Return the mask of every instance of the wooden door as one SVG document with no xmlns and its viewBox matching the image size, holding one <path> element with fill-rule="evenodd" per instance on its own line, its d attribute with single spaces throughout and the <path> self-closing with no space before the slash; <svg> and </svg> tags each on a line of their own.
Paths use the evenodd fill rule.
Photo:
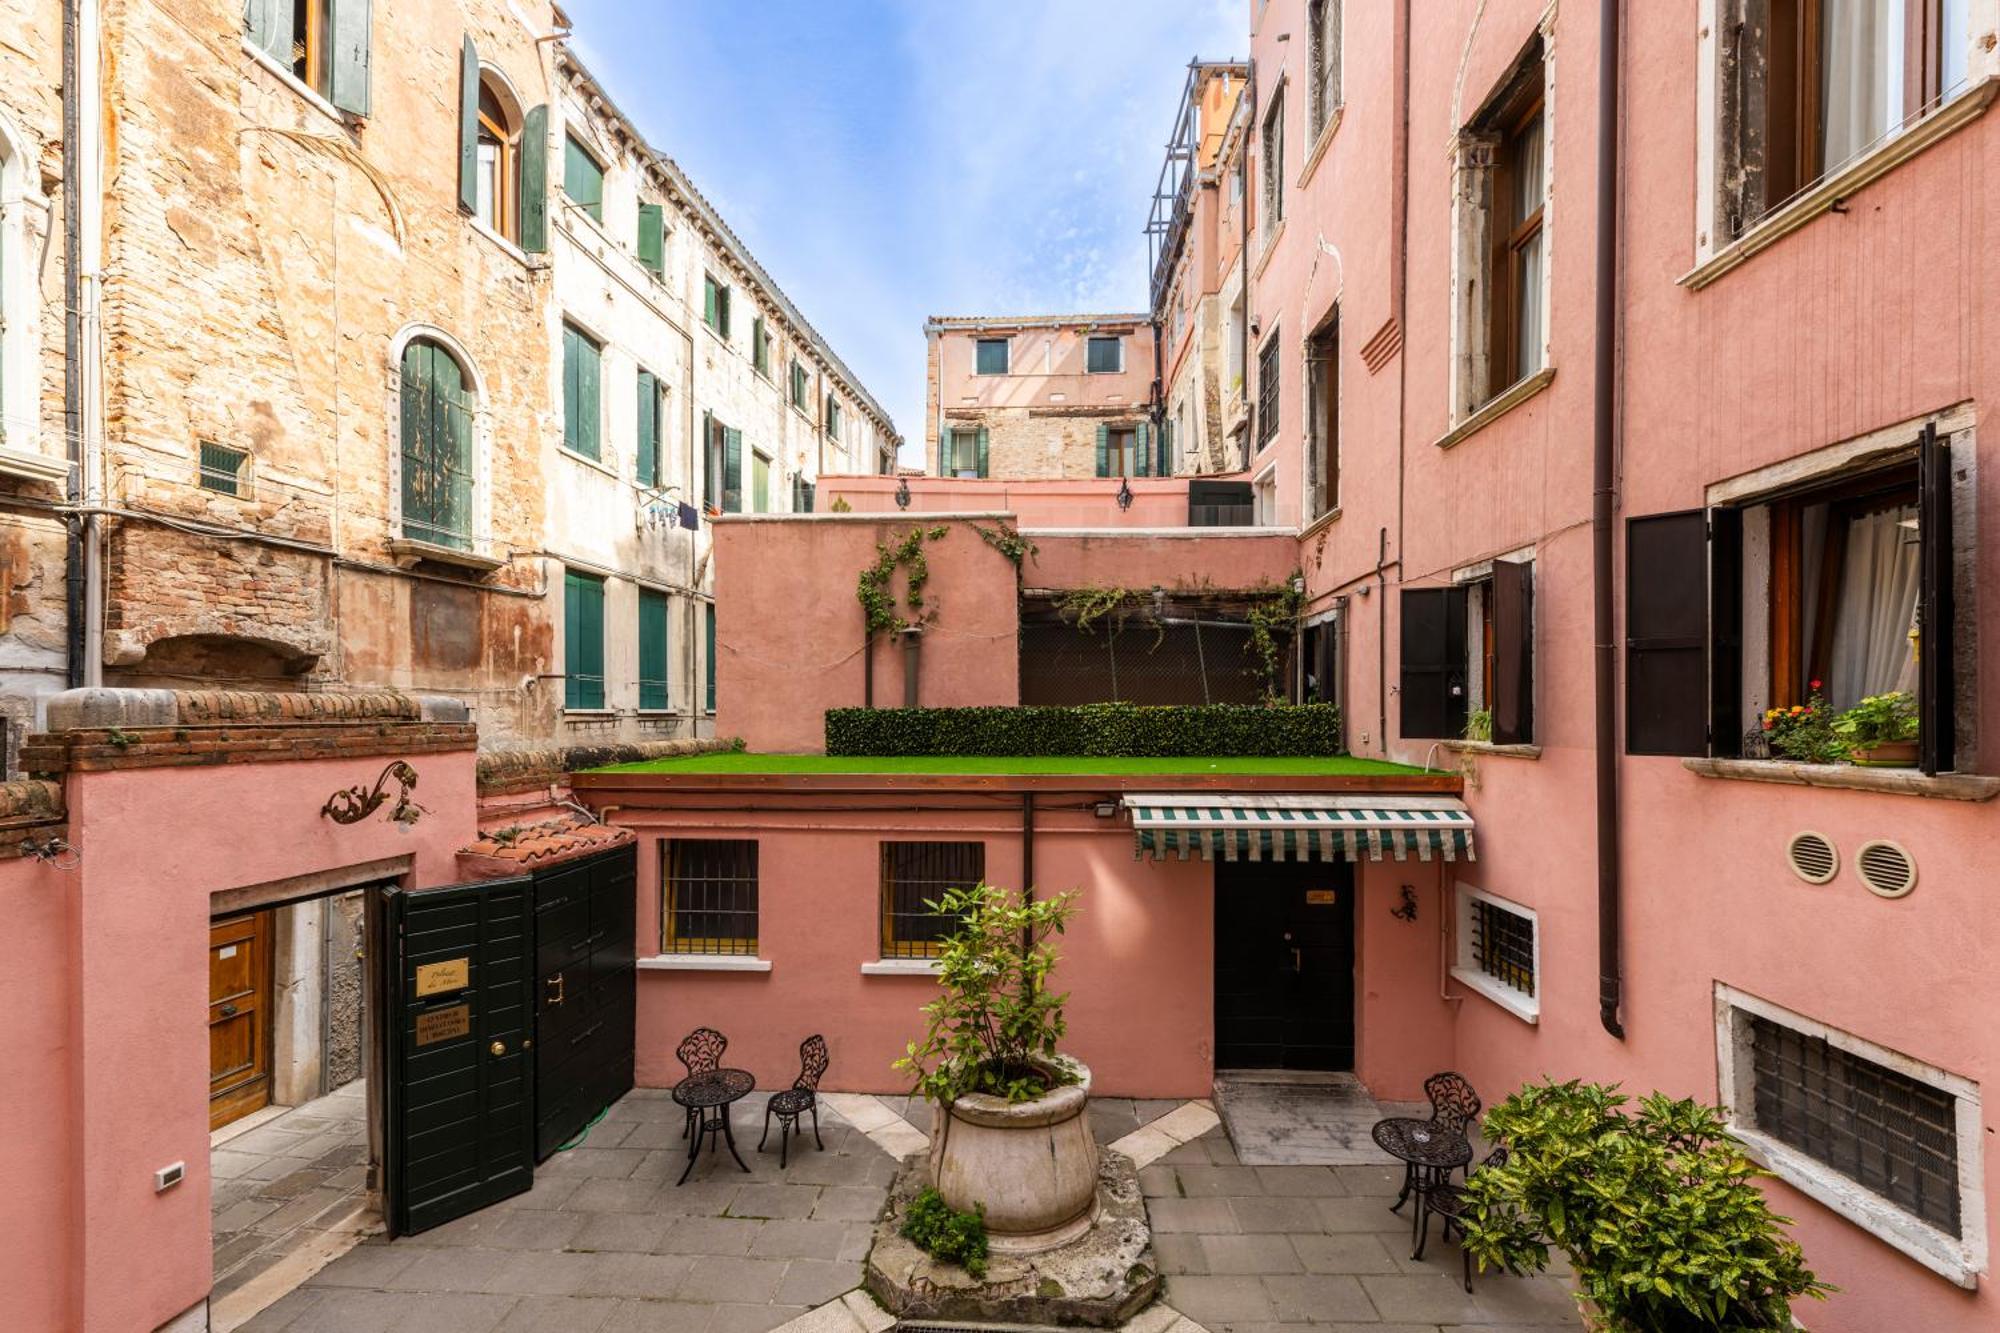
<svg viewBox="0 0 2000 1333">
<path fill-rule="evenodd" d="M 633 1086 L 635 1047 L 636 848 L 626 847 L 543 872 L 536 877 L 536 1160 L 545 1160 Z"/>
<path fill-rule="evenodd" d="M 1349 863 L 1246 862 L 1215 863 L 1216 933 L 1216 1067 L 1345 1071 L 1353 1065 L 1354 875 Z"/>
<path fill-rule="evenodd" d="M 271 1043 L 272 915 L 268 909 L 212 921 L 209 957 L 209 1022 L 211 1061 L 211 1130 L 268 1105 L 271 1091 Z"/>
</svg>

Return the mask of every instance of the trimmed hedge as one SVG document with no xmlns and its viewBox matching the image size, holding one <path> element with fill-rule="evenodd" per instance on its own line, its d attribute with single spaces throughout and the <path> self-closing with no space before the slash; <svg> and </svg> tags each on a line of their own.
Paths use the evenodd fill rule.
<svg viewBox="0 0 2000 1333">
<path fill-rule="evenodd" d="M 938 708 L 834 709 L 825 712 L 826 753 L 835 756 L 1319 757 L 1343 754 L 1341 710 L 1330 704 L 1157 706 L 1112 703 L 1064 707 L 1047 706 Z"/>
</svg>

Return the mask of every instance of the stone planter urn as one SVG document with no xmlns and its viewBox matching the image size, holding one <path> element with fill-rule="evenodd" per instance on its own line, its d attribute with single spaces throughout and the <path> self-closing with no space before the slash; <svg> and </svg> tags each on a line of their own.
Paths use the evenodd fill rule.
<svg viewBox="0 0 2000 1333">
<path fill-rule="evenodd" d="M 1085 1233 L 1097 1216 L 1098 1151 L 1086 1112 L 1091 1084 L 1090 1071 L 1078 1061 L 1066 1060 L 1061 1067 L 1070 1079 L 1031 1101 L 1014 1103 L 989 1094 L 967 1094 L 947 1106 L 934 1106 L 929 1177 L 950 1207 L 967 1212 L 983 1207 L 990 1248 L 997 1254 L 1034 1254 L 1060 1246 Z"/>
</svg>

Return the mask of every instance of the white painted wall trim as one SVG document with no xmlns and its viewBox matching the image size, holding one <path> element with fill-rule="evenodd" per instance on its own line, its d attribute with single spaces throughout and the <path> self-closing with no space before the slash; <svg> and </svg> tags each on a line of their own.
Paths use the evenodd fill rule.
<svg viewBox="0 0 2000 1333">
<path fill-rule="evenodd" d="M 659 954 L 636 959 L 636 965 L 640 970 L 769 973 L 773 966 L 770 961 L 762 958 L 736 955 L 679 954 Z"/>
</svg>

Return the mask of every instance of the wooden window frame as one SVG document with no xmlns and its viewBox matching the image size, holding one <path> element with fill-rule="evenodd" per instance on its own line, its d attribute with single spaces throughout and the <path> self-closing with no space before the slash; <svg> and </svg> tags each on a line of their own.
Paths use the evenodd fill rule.
<svg viewBox="0 0 2000 1333">
<path fill-rule="evenodd" d="M 895 875 L 897 857 L 905 849 L 931 849 L 941 868 L 956 869 L 945 864 L 950 856 L 963 856 L 971 867 L 969 880 L 961 886 L 957 881 L 968 877 L 961 874 L 914 882 L 937 885 L 939 894 L 947 887 L 971 888 L 985 880 L 986 848 L 983 840 L 903 839 L 880 842 L 880 891 L 878 907 L 878 935 L 882 959 L 931 959 L 941 954 L 944 942 L 941 938 L 905 938 L 897 929 L 898 920 L 916 919 L 935 922 L 949 919 L 940 914 L 927 911 L 896 910 L 896 890 L 906 882 Z"/>
<path fill-rule="evenodd" d="M 604 205 L 605 181 L 608 174 L 607 166 L 588 145 L 573 131 L 566 131 L 564 137 L 564 195 L 579 209 L 600 225 L 604 224 Z M 568 167 L 572 149 L 595 169 L 597 174 L 598 196 L 594 202 L 586 201 L 571 192 Z"/>
<path fill-rule="evenodd" d="M 1543 190 L 1533 210 L 1521 218 L 1514 217 L 1519 157 L 1529 142 L 1529 131 L 1545 136 L 1545 58 L 1538 52 L 1502 96 L 1486 123 L 1497 138 L 1488 194 L 1491 252 L 1488 263 L 1488 399 L 1530 374 L 1519 337 L 1519 316 L 1524 303 L 1522 259 L 1525 248 L 1543 234 L 1547 203 L 1548 162 L 1545 152 L 1542 167 Z M 1543 248 L 1543 263 L 1547 264 L 1547 247 Z"/>
<path fill-rule="evenodd" d="M 661 952 L 672 955 L 756 957 L 761 935 L 759 843 L 757 839 L 673 838 L 660 840 Z M 685 907 L 680 900 L 683 892 L 694 887 L 686 881 L 698 878 L 684 871 L 688 853 L 697 847 L 711 849 L 719 857 L 729 853 L 741 858 L 733 874 L 709 874 L 698 877 L 707 885 L 747 895 L 748 905 L 717 906 Z M 749 935 L 680 934 L 678 928 L 682 915 L 747 917 L 753 928 Z"/>
<path fill-rule="evenodd" d="M 293 56 L 289 66 L 296 79 L 322 98 L 330 99 L 332 94 L 331 26 L 333 0 L 297 0 L 293 3 L 294 15 Z"/>
<path fill-rule="evenodd" d="M 497 234 L 517 246 L 521 243 L 520 170 L 521 133 L 518 125 L 511 130 L 490 112 L 486 103 L 490 100 L 494 111 L 504 118 L 506 107 L 500 91 L 482 70 L 480 79 L 477 112 L 479 140 L 491 139 L 496 146 L 496 166 L 494 215 L 490 225 Z"/>
</svg>

